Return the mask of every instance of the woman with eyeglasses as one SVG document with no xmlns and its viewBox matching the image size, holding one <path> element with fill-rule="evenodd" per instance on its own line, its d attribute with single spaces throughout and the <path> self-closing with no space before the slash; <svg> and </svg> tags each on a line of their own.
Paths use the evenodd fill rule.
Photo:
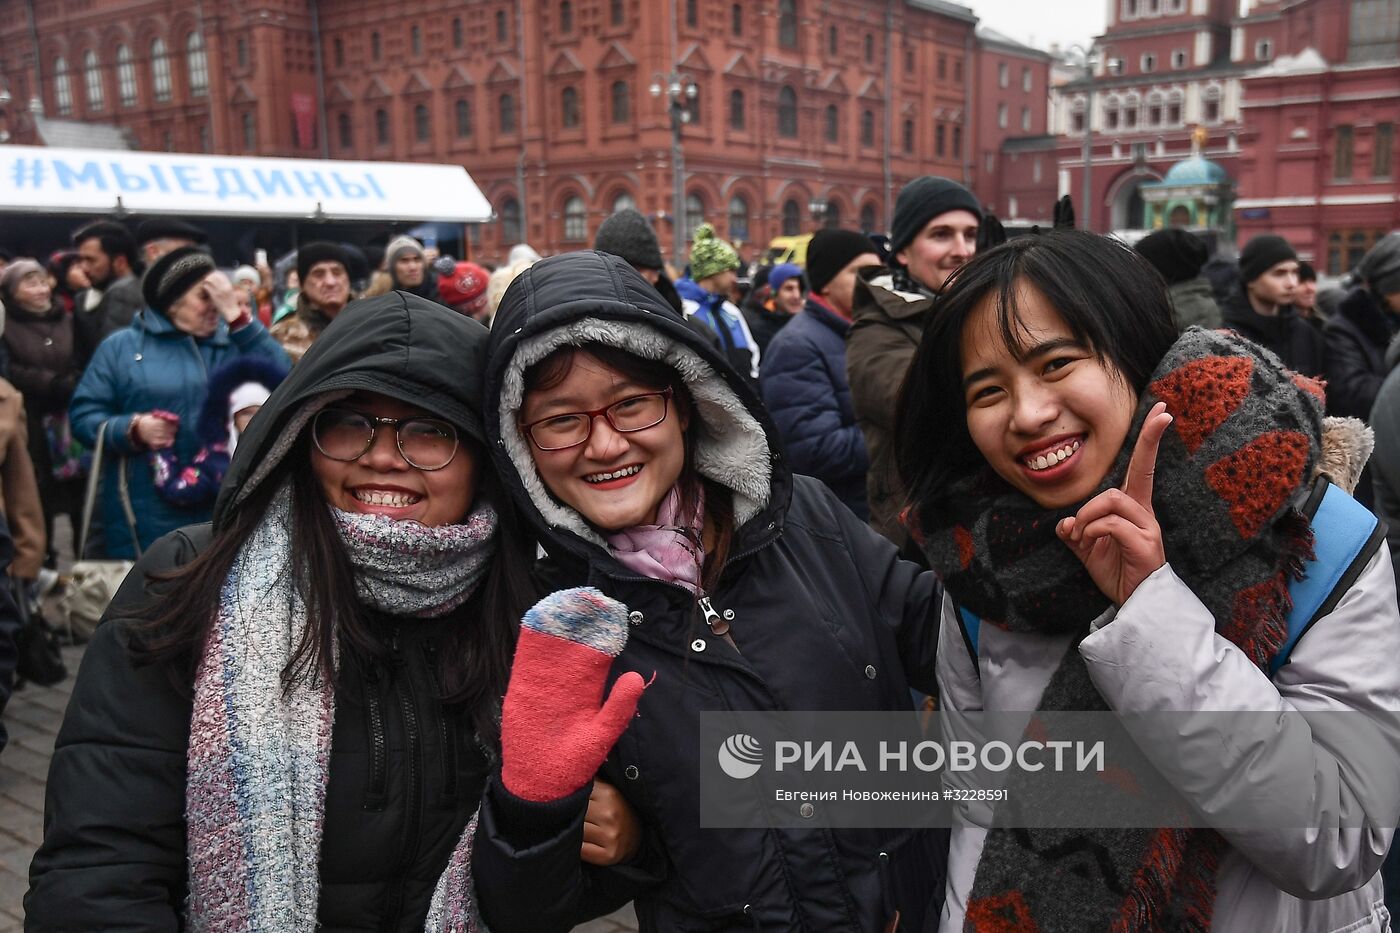
<svg viewBox="0 0 1400 933">
<path fill-rule="evenodd" d="M 485 449 L 480 383 L 488 331 L 469 318 L 410 294 L 394 293 L 347 307 L 272 395 L 240 440 L 211 523 L 169 533 L 147 551 L 121 590 L 88 649 L 51 763 L 43 844 L 32 863 L 26 926 L 31 930 L 111 929 L 239 931 L 474 930 L 468 826 L 498 751 L 499 711 L 521 613 L 530 604 L 533 546 L 521 529 Z M 602 865 L 616 859 L 621 808 L 604 801 L 590 810 L 588 844 L 575 853 Z"/>
<path fill-rule="evenodd" d="M 801 830 L 701 828 L 701 768 L 714 765 L 714 749 L 700 747 L 700 714 L 709 710 L 911 710 L 910 684 L 931 691 L 939 587 L 814 480 L 789 473 L 774 426 L 744 379 L 623 260 L 593 251 L 543 259 L 510 285 L 491 332 L 486 397 L 491 454 L 518 507 L 532 520 L 549 555 L 539 574 L 555 590 L 586 585 L 595 591 L 552 596 L 576 610 L 569 625 L 523 624 L 503 709 L 501 768 L 488 781 L 473 857 L 483 919 L 495 933 L 566 931 L 615 902 L 634 898 L 641 931 L 915 931 L 937 915 L 947 834 L 936 831 L 831 829 L 819 819 Z M 590 789 L 597 775 L 619 787 L 644 825 L 635 852 L 605 880 L 567 856 L 578 844 Z"/>
</svg>

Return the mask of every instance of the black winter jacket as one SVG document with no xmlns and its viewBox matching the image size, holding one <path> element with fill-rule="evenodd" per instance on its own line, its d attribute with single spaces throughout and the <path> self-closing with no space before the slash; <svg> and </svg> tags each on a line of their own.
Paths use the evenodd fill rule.
<svg viewBox="0 0 1400 933">
<path fill-rule="evenodd" d="M 894 547 L 853 515 L 818 481 L 788 473 L 771 422 L 740 376 L 619 264 L 573 255 L 540 262 L 511 285 L 493 328 L 486 394 L 503 400 L 487 412 L 492 453 L 516 500 L 543 534 L 555 587 L 589 584 L 627 604 L 632 614 L 629 642 L 610 672 L 610 681 L 629 670 L 656 677 L 601 771 L 637 809 L 648 840 L 626 879 L 615 873 L 603 879 L 578 863 L 580 827 L 588 789 L 544 806 L 515 798 L 494 774 L 484 797 L 473 865 L 484 919 L 495 933 L 561 933 L 617 902 L 634 896 L 641 931 L 789 931 L 879 933 L 900 909 L 900 930 L 922 930 L 937 919 L 944 883 L 947 833 L 937 831 L 786 829 L 700 830 L 699 826 L 700 714 L 708 710 L 908 710 L 910 684 L 932 693 L 940 588 L 932 575 L 898 559 Z M 720 463 L 735 476 L 769 473 L 764 502 L 741 510 L 727 567 L 711 597 L 715 613 L 733 613 L 729 640 L 709 632 L 689 591 L 626 571 L 595 541 L 579 515 L 531 496 L 515 466 L 530 456 L 515 424 L 506 386 L 518 372 L 517 349 L 585 318 L 635 352 L 639 341 L 708 364 L 723 391 L 701 410 L 706 436 L 734 439 L 731 405 L 748 415 L 761 460 Z"/>
<path fill-rule="evenodd" d="M 1221 304 L 1223 325 L 1277 355 L 1287 368 L 1309 377 L 1322 377 L 1325 373 L 1325 346 L 1322 334 L 1299 316 L 1291 305 L 1280 306 L 1277 315 L 1270 317 L 1259 314 L 1253 308 L 1242 283 L 1239 288 L 1228 301 Z"/>
<path fill-rule="evenodd" d="M 147 577 L 189 563 L 213 536 L 207 523 L 168 533 L 147 550 L 121 588 L 86 652 L 55 748 L 47 788 L 44 842 L 31 865 L 26 927 L 30 932 L 91 930 L 181 930 L 187 885 L 185 788 L 192 699 L 174 686 L 165 665 L 136 666 L 129 651 L 131 621 L 148 617 Z M 473 624 L 475 599 L 446 617 L 422 621 L 381 615 L 374 623 L 384 651 L 369 665 L 342 664 L 337 680 L 320 867 L 319 928 L 328 931 L 421 931 L 435 886 L 479 801 L 488 768 L 487 755 L 477 746 L 466 710 L 440 704 L 434 653 L 448 627 Z M 289 446 L 288 426 L 311 398 L 333 390 L 369 390 L 409 399 L 438 416 L 479 432 L 479 382 L 461 376 L 480 373 L 486 330 L 466 317 L 396 292 L 348 307 L 265 405 L 239 444 L 216 511 L 215 529 L 230 521 L 240 492 L 250 488 Z"/>
<path fill-rule="evenodd" d="M 1381 385 L 1388 371 L 1384 356 L 1400 322 L 1395 315 L 1385 312 L 1374 294 L 1364 287 L 1356 287 L 1349 292 L 1323 328 L 1326 343 L 1327 409 L 1331 415 L 1368 419 Z"/>
</svg>

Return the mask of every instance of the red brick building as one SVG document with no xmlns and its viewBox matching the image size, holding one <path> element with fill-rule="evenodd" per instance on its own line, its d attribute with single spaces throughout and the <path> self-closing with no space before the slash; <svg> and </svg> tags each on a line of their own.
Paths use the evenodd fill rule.
<svg viewBox="0 0 1400 933">
<path fill-rule="evenodd" d="M 971 11 L 942 0 L 899 0 L 883 5 L 853 0 L 546 0 L 318 0 L 250 0 L 236 5 L 197 0 L 47 0 L 18 7 L 0 26 L 0 69 L 13 98 L 4 116 L 16 142 L 26 142 L 26 102 L 38 97 L 46 114 L 120 125 L 145 149 L 459 163 L 469 168 L 499 217 L 479 230 L 479 255 L 498 260 L 513 243 L 525 239 L 545 253 L 586 245 L 602 219 L 619 206 L 634 205 L 655 219 L 665 249 L 674 237 L 672 119 L 664 89 L 673 74 L 696 88 L 682 132 L 687 224 L 708 220 L 730 238 L 751 245 L 827 223 L 882 231 L 900 184 L 927 172 L 973 181 L 979 143 L 974 96 L 980 65 Z M 1030 107 L 1032 131 L 1043 132 L 1044 106 L 1020 101 L 1043 94 L 1048 63 L 1025 51 L 997 49 L 1013 70 L 1008 134 L 1023 134 L 1021 108 Z M 1034 69 L 1031 92 L 1023 91 L 1025 62 Z"/>
<path fill-rule="evenodd" d="M 1083 203 L 1082 149 L 1089 89 L 1093 90 L 1090 212 L 1095 230 L 1142 227 L 1141 184 L 1161 179 L 1171 166 L 1189 157 L 1194 126 L 1206 129 L 1205 156 L 1222 167 L 1234 182 L 1234 219 L 1240 243 L 1259 232 L 1280 232 L 1322 270 L 1335 274 L 1350 268 L 1379 236 L 1400 225 L 1393 155 L 1395 126 L 1400 120 L 1400 0 L 1260 0 L 1241 17 L 1234 12 L 1234 0 L 1110 0 L 1110 25 L 1096 43 L 1099 60 L 1093 81 L 1073 81 L 1054 91 L 1055 125 L 1059 135 L 1060 188 Z"/>
<path fill-rule="evenodd" d="M 1053 60 L 1051 56 L 984 27 L 977 30 L 978 61 L 975 93 L 976 105 L 977 148 L 971 172 L 972 187 L 984 204 L 1006 222 L 1049 222 L 1057 190 L 1055 139 L 1048 134 L 1050 68 Z"/>
</svg>

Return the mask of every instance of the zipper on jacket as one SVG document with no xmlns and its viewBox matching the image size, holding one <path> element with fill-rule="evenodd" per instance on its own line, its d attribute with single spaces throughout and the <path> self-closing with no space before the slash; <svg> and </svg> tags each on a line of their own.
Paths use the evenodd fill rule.
<svg viewBox="0 0 1400 933">
<path fill-rule="evenodd" d="M 376 670 L 371 666 L 362 679 L 364 689 L 366 709 L 366 723 L 369 741 L 370 776 L 365 796 L 363 809 L 373 811 L 383 811 L 387 801 L 387 741 L 385 731 L 379 678 Z"/>
<path fill-rule="evenodd" d="M 443 795 L 446 800 L 455 801 L 457 792 L 457 737 L 455 723 L 444 705 L 441 685 L 436 669 L 436 653 L 431 644 L 425 641 L 422 646 L 431 684 L 433 688 L 438 715 L 440 746 L 440 756 L 443 763 Z"/>
<path fill-rule="evenodd" d="M 407 763 L 405 814 L 401 850 L 394 874 L 395 880 L 381 917 L 380 929 L 388 933 L 392 933 L 397 924 L 404 900 L 408 870 L 418 850 L 422 803 L 420 722 L 418 717 L 409 666 L 405 657 L 400 651 L 399 636 L 400 629 L 396 624 L 391 640 L 392 663 L 396 671 L 395 691 L 399 699 L 405 730 L 405 747 Z"/>
</svg>

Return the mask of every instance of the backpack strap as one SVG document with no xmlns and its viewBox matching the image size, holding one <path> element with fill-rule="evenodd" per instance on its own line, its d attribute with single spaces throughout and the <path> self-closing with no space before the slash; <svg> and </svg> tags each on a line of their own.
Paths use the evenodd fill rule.
<svg viewBox="0 0 1400 933">
<path fill-rule="evenodd" d="M 1305 577 L 1290 582 L 1289 591 L 1293 605 L 1288 617 L 1288 636 L 1269 664 L 1269 675 L 1274 675 L 1289 659 L 1296 644 L 1314 623 L 1332 611 L 1345 593 L 1350 589 L 1385 539 L 1386 527 L 1372 512 L 1324 476 L 1318 478 L 1302 511 L 1311 523 L 1314 534 L 1314 559 L 1305 563 Z"/>
<path fill-rule="evenodd" d="M 975 670 L 981 671 L 978 665 L 978 648 L 981 619 L 977 615 L 961 605 L 954 604 L 964 641 L 967 647 Z"/>
</svg>

